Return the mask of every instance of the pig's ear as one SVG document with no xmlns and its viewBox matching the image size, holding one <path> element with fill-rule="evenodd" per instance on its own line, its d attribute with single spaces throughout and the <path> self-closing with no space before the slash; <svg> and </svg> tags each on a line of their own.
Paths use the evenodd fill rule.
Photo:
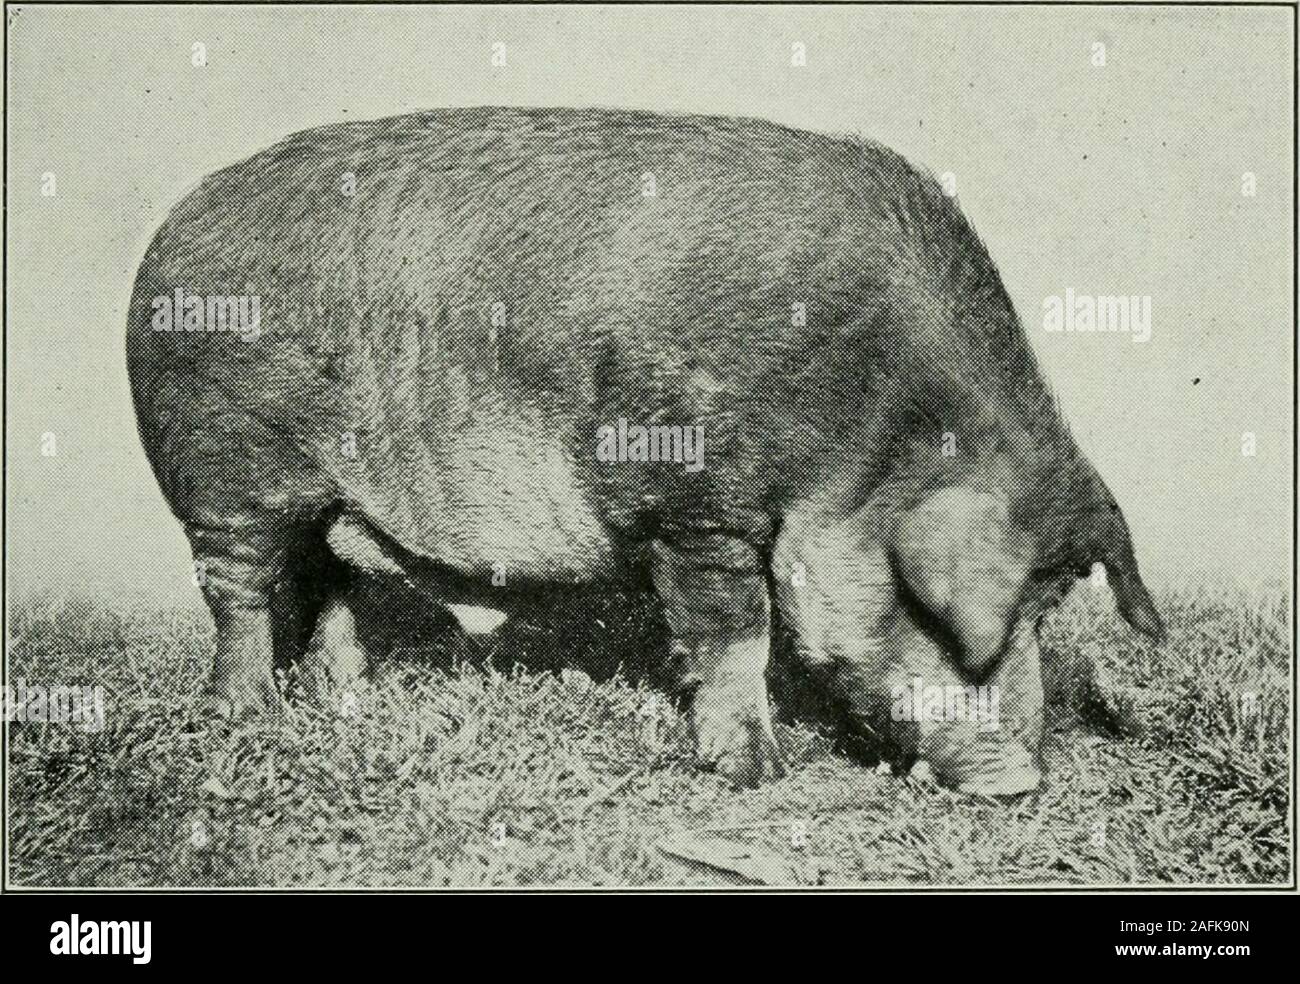
<svg viewBox="0 0 1300 984">
<path fill-rule="evenodd" d="M 900 578 L 917 601 L 933 616 L 945 624 L 960 646 L 959 660 L 966 669 L 981 674 L 993 664 L 1003 649 L 1015 608 L 1028 572 L 1029 545 L 1019 539 L 1009 519 L 1006 501 L 1001 496 L 964 487 L 949 487 L 934 493 L 900 518 L 893 551 Z"/>
<path fill-rule="evenodd" d="M 1107 511 L 1103 524 L 1100 554 L 1097 558 L 1105 566 L 1107 578 L 1121 615 L 1135 630 L 1157 641 L 1163 641 L 1165 637 L 1165 626 L 1140 575 L 1127 525 L 1117 506 L 1112 505 Z"/>
<path fill-rule="evenodd" d="M 1098 477 L 1093 476 L 1094 500 L 1091 542 L 1093 546 L 1089 562 L 1102 562 L 1120 614 L 1135 630 L 1157 641 L 1163 641 L 1165 637 L 1164 624 L 1140 575 L 1129 529 L 1117 503 Z"/>
<path fill-rule="evenodd" d="M 1106 563 L 1107 578 L 1121 615 L 1135 630 L 1157 641 L 1163 641 L 1167 635 L 1163 621 L 1150 596 L 1138 572 L 1135 561 L 1128 564 L 1120 563 L 1114 564 Z"/>
</svg>

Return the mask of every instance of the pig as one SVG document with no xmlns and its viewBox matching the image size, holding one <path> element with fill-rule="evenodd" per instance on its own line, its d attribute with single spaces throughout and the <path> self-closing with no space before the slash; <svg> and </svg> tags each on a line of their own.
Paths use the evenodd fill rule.
<svg viewBox="0 0 1300 984">
<path fill-rule="evenodd" d="M 139 268 L 128 315 L 127 360 L 140 437 L 164 497 L 185 530 L 216 632 L 208 700 L 222 714 L 278 704 L 275 668 L 297 659 L 347 675 L 363 668 L 347 572 L 397 571 L 439 604 L 520 611 L 601 586 L 654 594 L 668 629 L 663 659 L 688 710 L 699 764 L 744 785 L 782 776 L 767 683 L 774 625 L 793 634 L 797 659 L 854 729 L 875 736 L 955 790 L 1016 796 L 1039 786 L 1043 703 L 1037 626 L 1078 577 L 1103 564 L 1120 613 L 1136 631 L 1160 639 L 1164 627 L 1140 576 L 1129 531 L 1115 498 L 1071 438 L 990 255 L 949 195 L 899 155 L 867 139 L 823 136 L 756 119 L 609 110 L 488 108 L 438 110 L 306 130 L 209 176 L 174 208 L 154 237 Z M 996 720 L 901 694 L 993 694 Z"/>
</svg>

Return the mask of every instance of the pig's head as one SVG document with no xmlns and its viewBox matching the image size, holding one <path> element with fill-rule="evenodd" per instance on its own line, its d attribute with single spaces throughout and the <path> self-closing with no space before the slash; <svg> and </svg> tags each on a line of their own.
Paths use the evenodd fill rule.
<svg viewBox="0 0 1300 984">
<path fill-rule="evenodd" d="M 807 586 L 781 588 L 782 611 L 792 620 L 805 657 L 825 672 L 854 720 L 904 759 L 924 760 L 941 783 L 970 793 L 1014 795 L 1036 788 L 1041 778 L 1037 759 L 1044 715 L 1037 630 L 1043 618 L 1096 563 L 1104 565 L 1120 613 L 1135 630 L 1159 640 L 1164 627 L 1138 572 L 1128 528 L 1111 494 L 1083 458 L 1071 456 L 1071 467 L 1014 482 L 987 470 L 970 472 L 951 482 L 933 482 L 883 506 L 879 499 L 843 523 L 819 528 L 813 521 L 795 525 L 778 551 L 777 565 L 806 565 Z"/>
<path fill-rule="evenodd" d="M 971 485 L 948 486 L 934 491 L 901 516 L 892 542 L 891 558 L 899 592 L 900 611 L 893 638 L 899 665 L 914 681 L 932 673 L 935 686 L 944 688 L 944 714 L 924 713 L 939 698 L 933 693 L 918 698 L 907 691 L 916 723 L 917 752 L 943 781 L 967 791 L 989 794 L 1019 794 L 1037 786 L 1040 777 L 1036 763 L 1043 709 L 1038 632 L 1043 617 L 1061 602 L 1075 580 L 1088 574 L 1095 563 L 1103 564 L 1120 613 L 1134 629 L 1155 639 L 1163 638 L 1163 625 L 1139 574 L 1128 529 L 1114 498 L 1089 467 L 1083 464 L 1067 486 L 1070 499 L 1046 498 L 1043 487 L 1018 495 Z M 955 702 L 949 696 L 952 688 L 967 688 Z M 902 681 L 894 679 L 890 692 L 896 694 Z"/>
</svg>

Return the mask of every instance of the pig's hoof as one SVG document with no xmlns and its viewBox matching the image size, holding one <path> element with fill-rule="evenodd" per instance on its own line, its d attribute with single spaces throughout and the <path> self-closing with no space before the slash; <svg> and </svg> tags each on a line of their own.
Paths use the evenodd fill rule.
<svg viewBox="0 0 1300 984">
<path fill-rule="evenodd" d="M 281 709 L 284 704 L 273 680 L 268 676 L 236 685 L 229 684 L 214 685 L 207 690 L 200 699 L 198 710 L 200 716 L 205 719 L 236 723 L 257 717 L 268 712 Z"/>
<path fill-rule="evenodd" d="M 697 712 L 694 717 L 697 748 L 697 762 L 702 769 L 718 772 L 739 786 L 750 787 L 785 776 L 785 768 L 769 724 L 759 714 L 714 714 Z"/>
</svg>

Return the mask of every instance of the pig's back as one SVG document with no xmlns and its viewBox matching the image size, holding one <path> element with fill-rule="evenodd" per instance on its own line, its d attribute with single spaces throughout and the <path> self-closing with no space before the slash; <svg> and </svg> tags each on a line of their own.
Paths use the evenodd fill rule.
<svg viewBox="0 0 1300 984">
<path fill-rule="evenodd" d="M 213 175 L 178 205 L 156 236 L 138 276 L 128 347 L 136 400 L 161 371 L 192 373 L 281 430 L 381 524 L 419 548 L 441 537 L 440 518 L 464 503 L 468 484 L 500 484 L 539 474 L 535 499 L 587 496 L 582 513 L 627 519 L 641 501 L 732 499 L 743 490 L 755 507 L 795 471 L 806 481 L 870 408 L 862 339 L 850 326 L 867 324 L 892 297 L 940 276 L 959 218 L 933 187 L 888 151 L 749 120 L 604 111 L 484 109 L 438 111 L 306 131 Z M 595 472 L 595 428 L 618 419 L 703 423 L 714 456 L 704 477 L 688 480 L 668 470 Z M 258 295 L 264 335 L 250 342 L 229 333 L 154 332 L 150 327 L 150 300 L 179 288 L 197 295 Z"/>
</svg>

